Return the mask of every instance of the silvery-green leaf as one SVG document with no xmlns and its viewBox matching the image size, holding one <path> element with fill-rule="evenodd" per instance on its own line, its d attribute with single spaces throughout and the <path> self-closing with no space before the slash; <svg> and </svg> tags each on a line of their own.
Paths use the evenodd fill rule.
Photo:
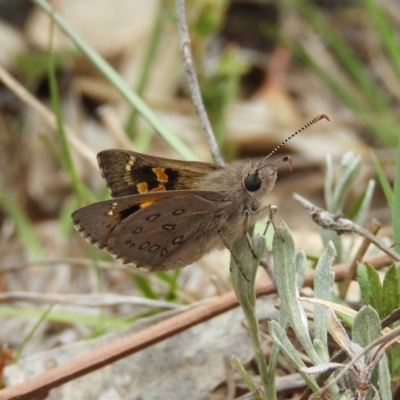
<svg viewBox="0 0 400 400">
<path fill-rule="evenodd" d="M 249 375 L 247 371 L 243 365 L 238 357 L 234 355 L 231 359 L 237 371 L 238 371 L 249 390 L 252 392 L 256 391 L 256 386 Z"/>
<path fill-rule="evenodd" d="M 338 363 L 331 362 L 329 363 L 324 363 L 317 366 L 307 367 L 300 368 L 302 372 L 314 375 L 316 375 L 330 371 L 334 371 L 345 367 L 345 365 Z"/>
<path fill-rule="evenodd" d="M 277 322 L 273 320 L 269 322 L 269 331 L 270 335 L 273 340 L 280 348 L 282 352 L 295 369 L 296 368 L 302 376 L 308 385 L 313 391 L 317 391 L 319 388 L 317 383 L 315 379 L 300 371 L 300 369 L 306 367 L 304 363 L 301 359 L 297 351 L 292 344 L 287 336 L 285 331 L 282 328 Z"/>
<path fill-rule="evenodd" d="M 355 219 L 355 222 L 360 225 L 363 226 L 366 220 L 370 207 L 375 187 L 375 180 L 371 179 L 372 180 L 369 180 L 364 198 L 360 206 L 359 210 Z"/>
<path fill-rule="evenodd" d="M 276 279 L 276 283 L 281 301 L 288 316 L 291 325 L 296 334 L 297 339 L 299 340 L 307 353 L 312 360 L 314 364 L 319 364 L 321 361 L 319 356 L 312 344 L 309 333 L 307 319 L 305 313 L 298 300 L 297 295 L 297 289 L 296 282 L 293 278 L 296 274 L 296 267 L 294 242 L 288 227 L 282 221 L 277 227 L 273 243 L 273 250 Z"/>
<path fill-rule="evenodd" d="M 317 339 L 314 339 L 313 342 L 314 347 L 318 353 L 321 359 L 324 363 L 327 363 L 329 360 L 329 354 L 328 350 L 325 346 L 324 343 Z"/>
<path fill-rule="evenodd" d="M 301 250 L 296 253 L 295 259 L 296 269 L 296 283 L 297 291 L 299 292 L 303 286 L 304 282 L 305 272 L 306 260 L 307 262 L 306 256 L 303 250 Z"/>
<path fill-rule="evenodd" d="M 332 242 L 329 242 L 324 252 L 318 262 L 315 272 L 314 293 L 314 297 L 325 300 L 330 300 L 332 293 L 335 277 L 332 267 L 336 256 L 336 251 Z M 320 340 L 325 345 L 326 351 L 328 348 L 327 341 L 326 318 L 327 308 L 319 304 L 314 305 L 315 338 Z"/>
<path fill-rule="evenodd" d="M 342 158 L 339 170 L 333 195 L 333 214 L 342 213 L 344 203 L 349 192 L 358 174 L 361 167 L 361 156 L 355 156 L 353 152 L 348 152 Z"/>
<path fill-rule="evenodd" d="M 299 369 L 306 366 L 299 355 L 297 351 L 287 336 L 286 332 L 282 328 L 276 321 L 271 320 L 269 323 L 269 332 L 271 337 L 276 344 L 280 346 L 281 349 L 289 360 L 292 365 L 297 369 Z"/>
<path fill-rule="evenodd" d="M 332 158 L 330 154 L 326 154 L 326 163 L 325 184 L 325 189 L 324 191 L 326 207 L 328 211 L 332 213 L 333 211 L 333 171 Z"/>
<path fill-rule="evenodd" d="M 253 254 L 250 250 L 246 238 L 243 236 L 232 245 L 232 252 L 236 255 L 231 257 L 230 268 L 233 288 L 245 315 L 249 329 L 254 351 L 260 372 L 265 393 L 272 391 L 274 387 L 274 380 L 268 373 L 266 362 L 262 347 L 258 321 L 255 310 L 255 279 L 258 265 L 266 247 L 266 241 L 263 235 L 256 235 L 252 238 L 252 243 L 253 250 L 257 257 L 255 260 Z"/>
<path fill-rule="evenodd" d="M 320 230 L 323 243 L 325 247 L 327 246 L 329 242 L 333 243 L 337 253 L 337 262 L 343 262 L 344 260 L 343 248 L 342 241 L 342 237 L 338 235 L 336 231 L 326 230 L 321 228 Z"/>
</svg>

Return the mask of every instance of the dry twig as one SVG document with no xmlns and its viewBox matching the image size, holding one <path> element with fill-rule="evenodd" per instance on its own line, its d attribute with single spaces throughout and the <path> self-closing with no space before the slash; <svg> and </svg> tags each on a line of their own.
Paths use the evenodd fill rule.
<svg viewBox="0 0 400 400">
<path fill-rule="evenodd" d="M 334 230 L 341 234 L 345 232 L 353 232 L 367 239 L 381 250 L 390 256 L 393 260 L 400 261 L 400 255 L 386 245 L 369 231 L 350 220 L 343 218 L 339 215 L 334 215 L 323 209 L 319 208 L 301 196 L 295 193 L 294 196 L 297 201 L 303 205 L 310 214 L 313 220 L 324 229 Z"/>
<path fill-rule="evenodd" d="M 180 38 L 181 52 L 182 50 L 184 68 L 186 73 L 193 102 L 199 117 L 201 125 L 211 152 L 214 161 L 220 165 L 224 165 L 224 161 L 221 155 L 207 114 L 203 103 L 191 52 L 190 43 L 190 39 L 187 26 L 185 14 L 185 0 L 175 0 L 176 8 L 177 22 Z"/>
</svg>

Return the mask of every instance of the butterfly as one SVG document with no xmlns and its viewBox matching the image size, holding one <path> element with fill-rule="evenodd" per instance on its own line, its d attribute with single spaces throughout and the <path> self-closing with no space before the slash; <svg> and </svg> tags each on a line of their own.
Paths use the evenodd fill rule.
<svg viewBox="0 0 400 400">
<path fill-rule="evenodd" d="M 190 265 L 211 251 L 226 248 L 230 249 L 235 240 L 246 234 L 247 228 L 268 215 L 270 207 L 267 202 L 268 195 L 275 185 L 279 164 L 283 161 L 290 161 L 290 157 L 285 157 L 272 163 L 269 158 L 275 151 L 290 139 L 307 127 L 323 118 L 328 119 L 327 115 L 321 114 L 314 118 L 278 146 L 267 156 L 260 160 L 241 161 L 225 166 L 201 162 L 183 161 L 151 156 L 128 150 L 120 149 L 104 150 L 97 155 L 100 171 L 113 198 L 88 205 L 72 213 L 72 220 L 79 233 L 93 245 L 107 252 L 124 264 L 129 264 L 146 271 L 165 271 Z"/>
</svg>

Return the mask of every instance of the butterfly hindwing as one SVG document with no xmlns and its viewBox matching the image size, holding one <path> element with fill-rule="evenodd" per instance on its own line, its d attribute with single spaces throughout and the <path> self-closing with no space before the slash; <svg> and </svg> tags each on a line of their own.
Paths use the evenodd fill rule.
<svg viewBox="0 0 400 400">
<path fill-rule="evenodd" d="M 213 192 L 199 192 L 193 191 L 184 196 L 165 199 L 153 205 L 140 210 L 131 215 L 116 226 L 111 235 L 108 244 L 109 251 L 125 264 L 133 264 L 137 267 L 147 270 L 166 270 L 183 267 L 197 260 L 212 247 L 215 247 L 216 242 L 218 219 L 217 213 L 221 199 L 219 193 Z"/>
<path fill-rule="evenodd" d="M 224 168 L 215 164 L 174 160 L 150 156 L 123 149 L 113 149 L 100 152 L 97 156 L 99 165 L 102 175 L 105 180 L 112 197 L 118 197 L 155 192 L 175 190 L 188 190 L 193 189 L 193 184 L 197 181 L 199 177 L 219 169 Z"/>
<path fill-rule="evenodd" d="M 172 197 L 186 196 L 187 192 L 165 192 L 163 193 L 154 193 L 143 195 L 128 196 L 94 203 L 79 209 L 72 214 L 71 217 L 76 228 L 81 235 L 88 241 L 98 247 L 103 249 L 107 247 L 109 237 L 114 229 L 121 221 L 142 208 L 149 205 L 167 198 Z"/>
<path fill-rule="evenodd" d="M 163 269 L 163 260 L 168 260 L 171 254 L 176 254 L 175 249 L 183 248 L 185 242 L 183 239 L 196 233 L 196 229 L 214 216 L 219 203 L 223 200 L 224 196 L 218 192 L 198 191 L 169 191 L 139 195 L 127 196 L 91 204 L 76 211 L 72 215 L 72 220 L 77 230 L 87 241 L 104 250 L 123 262 L 156 270 Z M 155 245 L 163 246 L 159 252 L 154 250 L 146 252 L 139 248 L 144 242 L 157 238 Z M 177 247 L 173 240 L 177 237 L 183 235 L 181 246 Z M 175 235 L 171 240 L 170 229 L 165 225 L 176 223 L 172 230 Z M 141 241 L 135 249 L 131 245 L 138 237 Z M 160 267 L 158 269 L 156 263 L 160 263 Z M 166 252 L 161 251 L 165 248 Z"/>
</svg>

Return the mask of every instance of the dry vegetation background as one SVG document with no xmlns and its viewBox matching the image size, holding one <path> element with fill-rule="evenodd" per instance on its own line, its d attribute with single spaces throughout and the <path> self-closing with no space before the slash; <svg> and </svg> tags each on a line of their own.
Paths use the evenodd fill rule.
<svg viewBox="0 0 400 400">
<path fill-rule="evenodd" d="M 282 168 L 269 202 L 278 206 L 277 219 L 287 222 L 296 240 L 296 246 L 315 255 L 323 250 L 319 229 L 292 196 L 295 191 L 324 208 L 324 174 L 326 155 L 331 154 L 335 166 L 349 150 L 362 157 L 363 166 L 344 209 L 349 211 L 375 173 L 369 149 L 374 150 L 390 182 L 394 179 L 399 128 L 400 73 L 397 50 L 387 45 L 382 30 L 398 44 L 400 9 L 397 1 L 381 1 L 379 9 L 388 25 L 380 28 L 370 1 L 215 1 L 187 1 L 187 12 L 195 62 L 205 102 L 225 160 L 263 156 L 312 117 L 325 112 L 332 122 L 320 122 L 288 143 L 279 154 L 293 156 L 294 172 Z M 92 343 L 85 340 L 108 333 L 115 335 L 137 322 L 135 330 L 177 311 L 180 307 L 230 291 L 228 253 L 214 253 L 182 271 L 163 274 L 145 274 L 125 269 L 105 254 L 90 247 L 74 230 L 69 215 L 80 205 L 65 166 L 65 160 L 58 135 L 35 109 L 17 97 L 14 90 L 0 83 L 0 342 L 23 360 L 5 377 L 11 385 L 91 349 Z M 174 134 L 190 147 L 200 161 L 212 161 L 189 95 L 182 66 L 173 1 L 137 0 L 54 0 L 53 5 L 77 34 L 104 57 L 123 77 Z M 241 314 L 235 312 L 192 329 L 191 337 L 177 337 L 102 370 L 52 392 L 52 398 L 165 398 L 235 398 L 246 392 L 238 376 L 220 360 L 230 354 L 238 354 L 245 364 L 252 361 L 252 349 L 241 323 Z M 85 203 L 107 198 L 107 192 L 96 165 L 95 154 L 106 148 L 121 147 L 170 158 L 181 158 L 140 115 L 133 115 L 131 106 L 64 34 L 55 28 L 54 51 L 62 118 L 78 145 L 70 148 L 74 167 L 85 186 Z M 8 72 L 40 102 L 51 110 L 48 78 L 49 18 L 31 2 L 18 0 L 0 2 L 0 69 Z M 392 219 L 385 197 L 378 183 L 368 220 L 375 217 L 383 224 L 382 235 L 391 236 Z M 262 313 L 269 319 L 274 313 L 272 300 L 259 306 Z M 293 372 L 289 367 L 281 366 L 282 377 Z M 294 388 L 285 398 L 297 396 Z"/>
</svg>

